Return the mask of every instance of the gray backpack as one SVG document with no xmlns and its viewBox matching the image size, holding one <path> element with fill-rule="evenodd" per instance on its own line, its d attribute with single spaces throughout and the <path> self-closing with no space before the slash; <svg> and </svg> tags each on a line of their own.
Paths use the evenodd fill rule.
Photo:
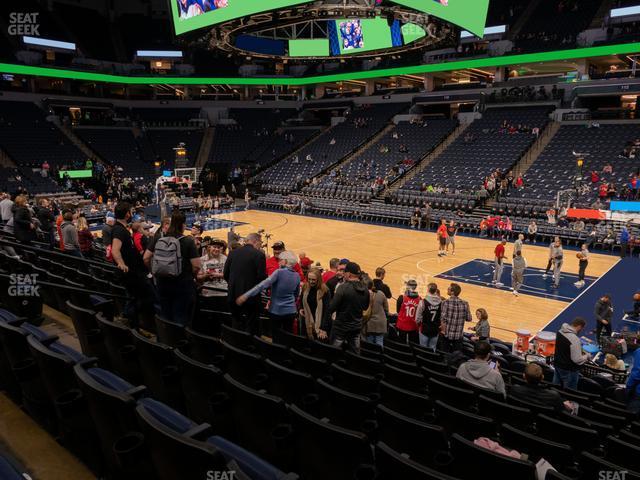
<svg viewBox="0 0 640 480">
<path fill-rule="evenodd" d="M 182 258 L 180 241 L 183 237 L 178 237 L 165 236 L 158 238 L 155 245 L 151 271 L 155 277 L 166 278 L 175 278 L 181 275 L 182 271 Z"/>
</svg>

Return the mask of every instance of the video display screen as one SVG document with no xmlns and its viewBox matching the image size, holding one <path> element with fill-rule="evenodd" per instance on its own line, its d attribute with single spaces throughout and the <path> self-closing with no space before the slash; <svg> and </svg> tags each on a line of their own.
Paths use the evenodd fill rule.
<svg viewBox="0 0 640 480">
<path fill-rule="evenodd" d="M 312 0 L 170 0 L 176 34 L 182 34 L 190 31 L 258 13 L 312 2 Z"/>
<path fill-rule="evenodd" d="M 489 4 L 489 0 L 390 0 L 394 3 L 408 7 L 418 11 L 433 15 L 437 17 L 459 26 L 482 38 L 484 33 Z"/>
<path fill-rule="evenodd" d="M 371 19 L 339 19 L 335 21 L 335 30 L 337 34 L 337 42 L 340 54 L 355 54 L 368 51 L 390 48 L 394 46 L 392 37 L 391 29 L 385 18 L 378 17 Z"/>
</svg>

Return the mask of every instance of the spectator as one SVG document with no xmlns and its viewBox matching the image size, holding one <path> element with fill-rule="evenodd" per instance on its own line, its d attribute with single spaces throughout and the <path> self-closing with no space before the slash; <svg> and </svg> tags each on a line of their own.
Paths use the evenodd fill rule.
<svg viewBox="0 0 640 480">
<path fill-rule="evenodd" d="M 266 260 L 262 248 L 262 243 L 260 235 L 256 233 L 251 233 L 246 237 L 244 246 L 231 251 L 225 264 L 223 275 L 228 284 L 228 298 L 233 318 L 233 328 L 257 333 L 259 328 L 258 321 L 261 304 L 259 298 L 250 298 L 241 307 L 235 302 L 238 297 L 258 284 L 266 278 Z"/>
<path fill-rule="evenodd" d="M 381 291 L 377 289 L 373 280 L 369 279 L 367 285 L 370 294 L 369 311 L 368 317 L 363 318 L 363 335 L 366 341 L 382 346 L 385 334 L 388 332 L 388 317 L 389 309 L 388 300 L 385 294 Z"/>
<path fill-rule="evenodd" d="M 628 230 L 626 226 L 623 226 L 620 235 L 620 242 L 621 250 L 620 254 L 621 258 L 625 258 L 627 254 L 629 239 L 630 241 L 630 235 Z"/>
<path fill-rule="evenodd" d="M 282 251 L 278 256 L 280 267 L 265 279 L 243 294 L 236 299 L 236 305 L 241 306 L 249 299 L 256 296 L 263 291 L 269 288 L 271 289 L 271 296 L 269 306 L 269 315 L 271 324 L 273 343 L 283 344 L 282 330 L 291 333 L 293 329 L 293 325 L 297 312 L 296 303 L 300 290 L 300 278 L 295 269 L 298 259 L 292 251 Z"/>
<path fill-rule="evenodd" d="M 350 262 L 345 265 L 344 272 L 344 283 L 340 285 L 340 288 L 336 288 L 335 294 L 330 305 L 330 313 L 336 313 L 332 328 L 333 344 L 339 347 L 344 347 L 359 354 L 360 336 L 362 329 L 362 312 L 368 307 L 369 299 L 369 294 L 367 289 L 360 279 L 361 272 L 358 263 Z"/>
<path fill-rule="evenodd" d="M 430 348 L 435 352 L 437 345 L 441 322 L 441 311 L 443 298 L 441 296 L 438 288 L 435 283 L 430 283 L 427 287 L 427 293 L 425 297 L 418 307 L 416 315 L 416 320 L 419 327 L 419 337 L 420 345 Z"/>
<path fill-rule="evenodd" d="M 277 241 L 272 245 L 273 255 L 266 260 L 266 273 L 268 277 L 273 273 L 280 268 L 279 255 L 281 252 L 285 251 L 285 246 L 283 242 Z M 304 281 L 304 274 L 299 264 L 296 262 L 294 269 L 299 275 L 301 281 Z"/>
<path fill-rule="evenodd" d="M 418 308 L 421 302 L 421 298 L 417 291 L 417 283 L 415 279 L 411 279 L 406 282 L 406 289 L 403 295 L 399 295 L 396 306 L 398 315 L 396 326 L 398 332 L 399 340 L 404 343 L 413 343 L 418 344 L 419 340 L 418 327 L 416 319 Z"/>
<path fill-rule="evenodd" d="M 640 349 L 636 349 L 633 355 L 633 365 L 626 384 L 627 402 L 627 409 L 636 415 L 640 413 Z"/>
<path fill-rule="evenodd" d="M 600 342 L 603 331 L 606 336 L 611 336 L 612 332 L 612 326 L 611 326 L 613 311 L 610 294 L 604 294 L 596 303 L 594 313 L 597 322 L 596 333 L 596 339 Z"/>
<path fill-rule="evenodd" d="M 313 262 L 314 261 L 307 257 L 305 252 L 300 252 L 298 256 L 299 258 L 299 264 L 303 273 L 303 275 L 306 274 L 311 266 L 312 266 Z"/>
<path fill-rule="evenodd" d="M 112 235 L 111 237 L 113 227 L 116 221 L 115 216 L 112 212 L 108 212 L 105 217 L 105 222 L 101 229 L 101 236 L 104 247 L 110 251 L 111 244 L 112 240 Z"/>
<path fill-rule="evenodd" d="M 86 256 L 90 255 L 93 244 L 93 236 L 90 230 L 86 219 L 84 216 L 80 216 L 77 221 L 77 227 L 78 241 L 82 255 Z"/>
<path fill-rule="evenodd" d="M 330 304 L 331 300 L 331 294 L 323 281 L 321 271 L 316 268 L 311 268 L 307 275 L 307 281 L 303 286 L 300 312 L 301 324 L 301 330 L 306 332 L 307 338 L 325 341 L 329 338 L 331 330 Z"/>
<path fill-rule="evenodd" d="M 186 219 L 184 214 L 176 209 L 172 214 L 169 227 L 165 235 L 152 244 L 144 254 L 145 263 L 150 263 L 158 293 L 162 314 L 165 319 L 185 326 L 191 323 L 195 311 L 196 293 L 195 277 L 199 271 L 201 266 L 200 256 L 194 238 L 184 235 Z M 172 270 L 171 266 L 176 264 L 177 268 Z"/>
<path fill-rule="evenodd" d="M 625 364 L 623 360 L 619 359 L 614 355 L 610 353 L 606 353 L 604 361 L 604 365 L 609 368 L 615 370 L 619 370 L 624 372 L 626 369 Z"/>
<path fill-rule="evenodd" d="M 625 311 L 623 318 L 624 319 L 636 319 L 636 320 L 640 318 L 640 292 L 636 292 L 633 297 L 633 310 L 629 311 Z"/>
<path fill-rule="evenodd" d="M 36 216 L 40 224 L 40 229 L 44 232 L 45 238 L 49 244 L 52 251 L 55 247 L 55 236 L 54 225 L 55 219 L 51 207 L 51 202 L 45 198 L 41 198 L 39 201 L 39 205 L 36 212 Z"/>
<path fill-rule="evenodd" d="M 330 291 L 332 295 L 335 295 L 336 288 L 344 282 L 344 274 L 346 266 L 349 262 L 348 259 L 341 259 L 339 261 L 337 270 L 335 275 L 326 282 L 326 284 Z"/>
<path fill-rule="evenodd" d="M 548 388 L 543 385 L 544 375 L 542 367 L 535 363 L 528 363 L 524 370 L 523 377 L 526 383 L 525 385 L 515 384 L 510 388 L 510 396 L 523 401 L 542 406 L 552 407 L 559 413 L 565 410 L 570 410 L 570 404 L 564 401 L 558 391 L 552 388 Z"/>
<path fill-rule="evenodd" d="M 488 342 L 480 341 L 475 343 L 474 350 L 475 358 L 468 361 L 460 365 L 455 376 L 464 382 L 478 387 L 496 392 L 506 396 L 505 384 L 495 362 L 489 362 L 492 348 Z"/>
<path fill-rule="evenodd" d="M 386 273 L 385 269 L 381 267 L 377 267 L 375 273 L 376 278 L 373 280 L 374 286 L 376 291 L 380 291 L 384 294 L 387 299 L 391 299 L 392 295 L 390 287 L 384 283 L 384 280 Z"/>
<path fill-rule="evenodd" d="M 73 222 L 73 213 L 68 210 L 63 214 L 63 221 L 61 225 L 62 239 L 64 246 L 64 252 L 72 256 L 82 257 L 82 255 L 79 242 L 78 231 Z"/>
<path fill-rule="evenodd" d="M 471 330 L 475 333 L 471 340 L 478 341 L 488 341 L 490 337 L 490 325 L 488 319 L 488 315 L 487 311 L 483 308 L 476 309 L 476 317 L 478 321 L 475 326 L 471 327 Z"/>
<path fill-rule="evenodd" d="M 13 222 L 14 236 L 18 242 L 29 244 L 36 236 L 36 226 L 27 202 L 27 197 L 24 195 L 18 195 L 15 199 L 15 203 L 13 206 L 13 212 L 12 216 Z"/>
<path fill-rule="evenodd" d="M 114 209 L 116 221 L 111 231 L 112 241 L 112 253 L 113 259 L 122 274 L 121 282 L 130 298 L 125 307 L 125 315 L 132 328 L 136 328 L 142 323 L 147 321 L 150 323 L 153 312 L 153 293 L 147 277 L 147 270 L 140 255 L 135 248 L 131 234 L 127 227 L 132 217 L 131 206 L 128 202 L 119 202 Z"/>
<path fill-rule="evenodd" d="M 329 269 L 326 271 L 322 273 L 322 280 L 323 284 L 326 284 L 329 280 L 335 276 L 338 270 L 338 266 L 340 261 L 340 259 L 336 258 L 331 258 L 329 262 Z"/>
<path fill-rule="evenodd" d="M 556 344 L 554 364 L 555 371 L 553 383 L 559 385 L 564 388 L 577 389 L 579 377 L 579 372 L 583 364 L 587 362 L 590 358 L 589 354 L 583 353 L 580 340 L 578 335 L 584 328 L 586 324 L 585 320 L 580 317 L 576 317 L 570 324 L 564 323 L 556 335 Z"/>
<path fill-rule="evenodd" d="M 14 203 L 11 199 L 11 196 L 7 193 L 3 193 L 0 197 L 0 218 L 4 224 L 8 224 L 6 223 L 13 218 L 13 209 Z"/>
<path fill-rule="evenodd" d="M 532 220 L 528 226 L 527 228 L 527 232 L 529 237 L 529 241 L 532 243 L 536 242 L 535 241 L 538 229 L 536 222 Z"/>
<path fill-rule="evenodd" d="M 468 302 L 460 299 L 461 288 L 457 283 L 452 283 L 448 290 L 449 298 L 443 302 L 441 312 L 441 320 L 442 324 L 441 329 L 443 333 L 443 346 L 445 351 L 452 352 L 461 350 L 465 322 L 471 322 L 472 318 Z"/>
<path fill-rule="evenodd" d="M 201 267 L 197 277 L 198 281 L 202 282 L 203 287 L 211 287 L 209 288 L 202 288 L 200 292 L 201 296 L 206 298 L 215 297 L 219 297 L 226 295 L 227 283 L 223 276 L 224 267 L 227 257 L 224 253 L 226 249 L 226 243 L 220 239 L 213 239 L 208 247 L 205 254 L 201 258 Z"/>
</svg>

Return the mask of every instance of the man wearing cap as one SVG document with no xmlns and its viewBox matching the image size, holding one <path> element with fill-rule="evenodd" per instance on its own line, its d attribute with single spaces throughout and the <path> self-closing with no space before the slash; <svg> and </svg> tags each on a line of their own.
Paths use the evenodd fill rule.
<svg viewBox="0 0 640 480">
<path fill-rule="evenodd" d="M 280 268 L 279 263 L 279 254 L 285 251 L 285 244 L 281 241 L 276 241 L 272 246 L 273 252 L 273 256 L 269 257 L 266 261 L 266 271 L 268 277 L 273 273 Z M 304 281 L 304 275 L 300 266 L 297 262 L 293 270 L 299 274 L 301 281 Z"/>
<path fill-rule="evenodd" d="M 361 280 L 361 273 L 360 266 L 354 262 L 350 262 L 345 265 L 344 272 L 344 283 L 336 291 L 329 308 L 329 314 L 336 314 L 331 330 L 334 346 L 343 347 L 358 353 L 360 346 L 360 337 L 363 320 L 363 311 L 369 307 L 369 293 L 367 287 Z"/>
</svg>

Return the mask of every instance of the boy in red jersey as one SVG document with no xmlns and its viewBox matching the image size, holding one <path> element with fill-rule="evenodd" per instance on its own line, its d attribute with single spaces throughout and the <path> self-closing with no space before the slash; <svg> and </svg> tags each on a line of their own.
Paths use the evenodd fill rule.
<svg viewBox="0 0 640 480">
<path fill-rule="evenodd" d="M 412 342 L 418 344 L 419 340 L 418 326 L 416 320 L 417 311 L 421 301 L 422 300 L 417 291 L 417 281 L 412 279 L 406 282 L 406 290 L 404 294 L 399 296 L 397 300 L 397 307 L 398 317 L 396 325 L 400 341 L 404 343 Z"/>
</svg>

